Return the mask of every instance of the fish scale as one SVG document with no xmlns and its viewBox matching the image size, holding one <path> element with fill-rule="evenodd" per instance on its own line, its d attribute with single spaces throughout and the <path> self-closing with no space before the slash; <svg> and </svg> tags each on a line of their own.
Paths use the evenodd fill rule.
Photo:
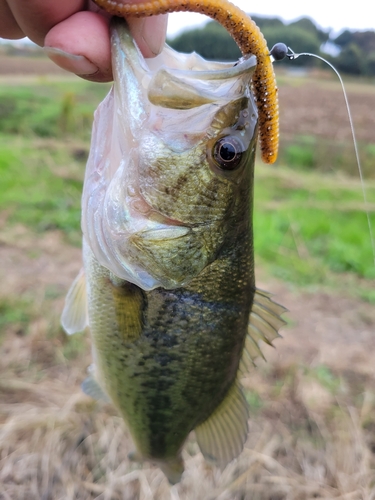
<svg viewBox="0 0 375 500">
<path fill-rule="evenodd" d="M 89 303 L 90 327 L 93 337 L 97 358 L 109 361 L 98 367 L 105 390 L 120 410 L 132 431 L 138 450 L 144 457 L 167 459 L 176 455 L 181 447 L 181 439 L 176 434 L 185 436 L 198 424 L 205 420 L 226 392 L 236 374 L 246 333 L 251 297 L 254 293 L 254 283 L 243 276 L 250 276 L 251 248 L 238 239 L 234 241 L 231 249 L 225 249 L 223 257 L 218 259 L 186 287 L 174 290 L 157 289 L 146 293 L 128 282 L 114 285 L 110 279 L 110 272 L 97 263 L 87 247 L 84 252 L 86 269 L 92 270 L 92 275 L 86 273 L 86 278 L 90 284 Z M 121 304 L 121 292 L 117 293 L 117 300 L 113 301 L 113 291 L 123 286 L 134 294 L 132 315 L 128 315 L 126 324 L 119 322 L 116 304 Z M 140 338 L 134 340 L 133 324 L 141 324 Z M 134 398 L 134 405 L 147 411 L 128 411 L 130 398 Z M 121 380 L 121 385 L 113 386 L 113 379 Z M 137 377 L 141 379 L 140 386 L 134 387 Z M 103 293 L 103 281 L 106 282 L 107 294 Z M 175 410 L 165 401 L 173 401 Z M 206 370 L 202 364 L 202 360 L 209 366 Z M 127 297 L 127 309 L 131 308 Z M 117 327 L 108 328 L 109 323 Z M 149 423 L 143 422 L 143 415 Z M 103 338 L 102 330 L 107 332 Z"/>
<path fill-rule="evenodd" d="M 87 393 L 112 402 L 126 422 L 137 448 L 131 457 L 139 461 L 150 460 L 162 469 L 172 484 L 180 481 L 183 470 L 181 449 L 193 429 L 199 446 L 207 462 L 223 467 L 239 455 L 247 438 L 248 409 L 239 378 L 261 353 L 258 342 L 272 343 L 284 321 L 279 317 L 285 310 L 255 288 L 252 224 L 255 147 L 257 136 L 257 114 L 250 88 L 256 58 L 242 59 L 237 65 L 209 63 L 195 55 L 183 56 L 166 47 L 151 70 L 138 51 L 124 22 L 117 20 L 112 25 L 113 66 L 116 86 L 96 112 L 91 151 L 86 170 L 82 208 L 84 272 L 79 274 L 67 296 L 61 323 L 69 334 L 88 326 L 92 335 L 94 368 L 82 386 Z M 195 99 L 203 85 L 206 99 Z M 173 121 L 175 131 L 171 137 L 168 116 Z M 184 66 L 198 68 L 193 71 L 181 70 Z M 183 131 L 176 147 L 179 126 Z M 226 147 L 225 158 L 217 153 Z M 189 131 L 186 123 L 196 126 Z"/>
</svg>

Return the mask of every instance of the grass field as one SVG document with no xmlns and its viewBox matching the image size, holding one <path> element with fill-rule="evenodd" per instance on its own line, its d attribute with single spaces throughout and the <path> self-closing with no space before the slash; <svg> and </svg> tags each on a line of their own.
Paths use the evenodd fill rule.
<svg viewBox="0 0 375 500">
<path fill-rule="evenodd" d="M 0 292 L 0 500 L 37 499 L 83 499 L 290 500 L 329 498 L 361 500 L 375 500 L 375 389 L 374 380 L 375 316 L 374 263 L 360 183 L 351 159 L 348 131 L 343 123 L 341 92 L 335 82 L 322 77 L 296 78 L 280 75 L 282 154 L 277 167 L 257 165 L 254 219 L 258 285 L 274 293 L 277 301 L 288 307 L 287 324 L 275 348 L 264 348 L 268 362 L 260 362 L 244 381 L 251 413 L 249 438 L 242 456 L 222 471 L 206 466 L 192 436 L 185 448 L 186 473 L 180 485 L 170 488 L 161 472 L 147 463 L 142 466 L 128 462 L 127 455 L 132 448 L 130 436 L 113 408 L 90 399 L 81 393 L 80 384 L 91 361 L 88 333 L 66 337 L 58 323 L 65 294 L 80 267 L 80 198 L 93 109 L 109 88 L 66 77 L 0 78 L 0 277 L 2 285 Z M 351 81 L 348 89 L 366 169 L 370 220 L 375 227 L 374 135 L 374 86 Z"/>
</svg>

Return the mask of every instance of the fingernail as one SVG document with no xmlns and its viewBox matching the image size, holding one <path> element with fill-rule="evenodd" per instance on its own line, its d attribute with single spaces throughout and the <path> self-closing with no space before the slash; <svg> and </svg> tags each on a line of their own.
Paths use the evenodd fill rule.
<svg viewBox="0 0 375 500">
<path fill-rule="evenodd" d="M 146 17 L 144 21 L 141 31 L 141 36 L 151 52 L 156 56 L 161 52 L 164 46 L 166 29 L 168 16 L 164 15 L 156 18 Z"/>
<path fill-rule="evenodd" d="M 64 51 L 60 49 L 53 47 L 44 47 L 44 51 L 53 62 L 62 68 L 66 70 L 74 73 L 81 76 L 84 75 L 92 75 L 99 71 L 98 67 L 86 58 L 85 56 L 72 54 Z"/>
</svg>

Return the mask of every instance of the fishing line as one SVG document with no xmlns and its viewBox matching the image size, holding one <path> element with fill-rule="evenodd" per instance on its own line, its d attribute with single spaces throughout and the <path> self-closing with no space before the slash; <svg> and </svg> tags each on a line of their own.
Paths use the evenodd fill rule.
<svg viewBox="0 0 375 500">
<path fill-rule="evenodd" d="M 370 216 L 369 204 L 367 194 L 358 148 L 352 117 L 346 91 L 341 76 L 337 70 L 329 61 L 318 55 L 306 52 L 300 53 L 296 53 L 289 47 L 282 43 L 276 43 L 270 52 L 271 58 L 275 61 L 280 61 L 286 57 L 290 60 L 293 61 L 302 56 L 314 57 L 324 62 L 334 71 L 338 78 L 343 92 L 345 102 L 350 125 L 358 171 L 359 171 L 359 175 L 365 210 L 370 237 L 374 265 L 375 267 L 375 244 L 372 227 Z"/>
</svg>

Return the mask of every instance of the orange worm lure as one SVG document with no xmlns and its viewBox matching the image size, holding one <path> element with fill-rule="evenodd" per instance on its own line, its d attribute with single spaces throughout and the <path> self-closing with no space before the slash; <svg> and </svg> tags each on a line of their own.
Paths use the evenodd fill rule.
<svg viewBox="0 0 375 500">
<path fill-rule="evenodd" d="M 220 23 L 229 33 L 236 42 L 244 56 L 250 54 L 256 55 L 257 61 L 257 66 L 252 79 L 253 88 L 259 115 L 259 136 L 262 158 L 265 163 L 273 164 L 276 160 L 278 151 L 279 133 L 279 113 L 276 81 L 271 58 L 266 42 L 256 23 L 240 9 L 227 0 L 153 0 L 149 2 L 134 4 L 125 4 L 115 0 L 93 0 L 97 5 L 112 15 L 123 17 L 143 17 L 181 11 L 195 12 L 204 14 Z"/>
</svg>

